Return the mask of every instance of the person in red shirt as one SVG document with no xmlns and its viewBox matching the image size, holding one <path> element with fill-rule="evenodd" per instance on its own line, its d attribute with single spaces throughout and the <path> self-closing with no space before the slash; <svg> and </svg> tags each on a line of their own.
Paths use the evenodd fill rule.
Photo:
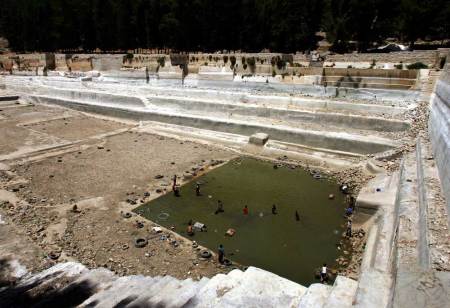
<svg viewBox="0 0 450 308">
<path fill-rule="evenodd" d="M 248 207 L 246 204 L 245 207 L 243 209 L 243 213 L 244 215 L 248 215 L 249 211 L 248 212 Z"/>
</svg>

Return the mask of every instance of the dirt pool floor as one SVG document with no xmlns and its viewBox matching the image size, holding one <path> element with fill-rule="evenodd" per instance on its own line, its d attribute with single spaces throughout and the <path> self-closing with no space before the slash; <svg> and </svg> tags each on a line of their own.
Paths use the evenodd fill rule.
<svg viewBox="0 0 450 308">
<path fill-rule="evenodd" d="M 235 157 L 236 153 L 218 147 L 149 134 L 140 130 L 137 122 L 105 118 L 54 106 L 29 104 L 24 101 L 0 104 L 0 265 L 8 259 L 16 259 L 30 271 L 37 271 L 62 261 L 78 261 L 92 268 L 105 266 L 119 274 L 170 275 L 181 279 L 189 277 L 196 279 L 231 270 L 218 264 L 214 258 L 206 259 L 199 258 L 199 251 L 193 248 L 191 242 L 166 229 L 159 233 L 154 232 L 155 224 L 136 215 L 125 219 L 124 213 L 129 213 L 140 204 L 147 202 L 171 190 L 172 178 L 177 174 L 179 183 L 189 179 Z M 361 248 L 348 267 L 349 271 L 341 273 L 356 278 L 363 250 Z M 136 238 L 148 239 L 148 244 L 142 248 L 135 247 Z M 353 171 L 347 178 L 357 179 L 359 185 L 366 181 Z M 357 247 L 361 247 L 366 239 L 361 239 Z M 20 273 L 24 269 L 19 266 L 15 270 Z"/>
<path fill-rule="evenodd" d="M 225 161 L 234 157 L 233 153 L 208 146 L 137 132 L 137 123 L 112 121 L 57 107 L 36 105 L 32 106 L 22 102 L 2 107 L 0 123 L 0 201 L 0 230 L 0 259 L 16 258 L 30 270 L 38 270 L 49 266 L 55 262 L 75 260 L 91 267 L 106 267 L 120 274 L 170 275 L 179 278 L 209 276 L 230 270 L 218 265 L 214 259 L 202 260 L 191 244 L 170 231 L 155 233 L 152 229 L 155 225 L 134 215 L 130 218 L 125 218 L 122 212 L 129 212 L 139 204 L 155 198 L 170 189 L 171 179 L 176 173 L 180 183 L 187 171 L 200 173 L 218 160 Z M 148 245 L 142 248 L 135 247 L 134 240 L 139 237 L 148 238 Z M 171 243 L 172 238 L 177 240 L 177 247 Z M 170 240 L 161 240 L 161 235 L 165 235 Z"/>
</svg>

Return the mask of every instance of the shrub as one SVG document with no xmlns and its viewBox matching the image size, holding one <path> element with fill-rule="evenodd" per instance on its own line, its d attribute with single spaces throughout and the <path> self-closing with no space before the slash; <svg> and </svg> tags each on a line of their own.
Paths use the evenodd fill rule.
<svg viewBox="0 0 450 308">
<path fill-rule="evenodd" d="M 132 53 L 127 53 L 127 54 L 123 56 L 123 63 L 127 62 L 131 62 L 134 56 Z"/>
<path fill-rule="evenodd" d="M 165 57 L 158 57 L 157 61 L 159 65 L 159 66 L 164 67 L 165 65 Z"/>
<path fill-rule="evenodd" d="M 349 69 L 353 68 L 352 65 L 348 65 L 347 69 L 348 68 Z"/>
<path fill-rule="evenodd" d="M 208 66 L 208 62 L 204 62 L 204 65 L 207 66 Z"/>
<path fill-rule="evenodd" d="M 262 58 L 260 61 L 261 64 L 264 64 L 264 60 Z"/>
<path fill-rule="evenodd" d="M 256 64 L 256 61 L 254 57 L 250 57 L 252 58 L 248 58 L 247 63 L 250 67 L 253 66 L 257 65 Z"/>
<path fill-rule="evenodd" d="M 247 68 L 247 64 L 245 62 L 243 65 L 243 69 L 246 70 Z"/>
<path fill-rule="evenodd" d="M 427 65 L 421 62 L 417 62 L 407 65 L 407 69 L 427 69 L 428 67 Z"/>
<path fill-rule="evenodd" d="M 271 63 L 272 67 L 275 66 L 276 62 L 276 58 L 274 57 L 271 58 Z"/>
<path fill-rule="evenodd" d="M 286 61 L 282 60 L 279 56 L 277 56 L 276 61 L 277 68 L 280 70 L 286 67 Z"/>
<path fill-rule="evenodd" d="M 224 63 L 226 64 L 228 61 L 228 56 L 224 55 L 223 58 Z"/>
<path fill-rule="evenodd" d="M 241 59 L 241 61 L 243 65 L 246 64 L 246 58 L 244 55 Z"/>
<path fill-rule="evenodd" d="M 234 66 L 236 63 L 236 57 L 235 56 L 231 56 L 230 59 L 230 61 L 233 67 L 234 67 Z"/>
<path fill-rule="evenodd" d="M 272 71 L 272 77 L 275 77 L 276 76 L 276 72 L 274 68 Z"/>
<path fill-rule="evenodd" d="M 403 69 L 403 64 L 401 63 L 393 66 L 397 69 Z"/>
<path fill-rule="evenodd" d="M 209 55 L 208 59 L 210 60 L 208 61 L 212 61 L 212 55 Z"/>
<path fill-rule="evenodd" d="M 440 60 L 439 67 L 441 69 L 443 69 L 446 62 L 446 58 L 444 57 L 443 56 Z"/>
<path fill-rule="evenodd" d="M 247 62 L 249 66 L 252 73 L 254 73 L 256 69 L 256 61 L 254 57 L 252 57 L 248 59 Z"/>
</svg>

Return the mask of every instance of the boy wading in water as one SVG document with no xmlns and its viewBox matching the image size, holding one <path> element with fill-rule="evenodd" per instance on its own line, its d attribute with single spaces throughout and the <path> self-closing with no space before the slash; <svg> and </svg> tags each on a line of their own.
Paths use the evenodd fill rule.
<svg viewBox="0 0 450 308">
<path fill-rule="evenodd" d="M 349 218 L 347 222 L 346 236 L 349 237 L 353 236 L 352 235 L 352 220 Z"/>
<path fill-rule="evenodd" d="M 189 236 L 193 236 L 194 234 L 193 227 L 191 221 L 190 221 L 187 228 L 187 233 Z"/>
<path fill-rule="evenodd" d="M 217 209 L 215 213 L 216 214 L 223 212 L 224 212 L 223 205 L 221 200 L 218 200 L 218 205 Z"/>
<path fill-rule="evenodd" d="M 272 214 L 275 215 L 277 214 L 277 209 L 275 204 L 273 204 L 272 209 Z"/>
<path fill-rule="evenodd" d="M 224 248 L 222 244 L 220 244 L 218 250 L 218 262 L 222 264 L 224 263 L 224 258 L 225 252 Z"/>
<path fill-rule="evenodd" d="M 175 174 L 173 177 L 173 181 L 172 190 L 175 191 L 176 186 L 177 182 L 176 184 L 177 180 L 177 176 Z"/>
<path fill-rule="evenodd" d="M 176 185 L 173 189 L 173 190 L 175 197 L 180 197 L 180 188 L 177 186 Z"/>
<path fill-rule="evenodd" d="M 321 283 L 325 283 L 328 279 L 327 271 L 327 267 L 326 263 L 324 263 L 321 269 L 320 274 L 320 279 Z"/>
</svg>

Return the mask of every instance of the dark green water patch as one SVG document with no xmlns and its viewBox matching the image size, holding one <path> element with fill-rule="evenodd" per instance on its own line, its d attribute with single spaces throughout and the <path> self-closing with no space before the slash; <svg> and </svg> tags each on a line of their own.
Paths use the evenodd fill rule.
<svg viewBox="0 0 450 308">
<path fill-rule="evenodd" d="M 165 227 L 175 226 L 176 232 L 216 251 L 219 244 L 224 244 L 226 257 L 243 265 L 259 267 L 307 286 L 315 280 L 313 271 L 325 262 L 332 267 L 339 253 L 336 246 L 344 229 L 345 220 L 343 216 L 345 209 L 345 199 L 337 184 L 323 179 L 315 179 L 307 172 L 299 168 L 282 167 L 274 169 L 272 163 L 246 158 L 231 161 L 231 162 L 208 173 L 181 187 L 181 197 L 175 197 L 172 192 L 137 208 L 134 211 Z M 196 232 L 194 236 L 187 236 L 187 227 L 190 220 L 207 225 L 207 232 Z M 216 214 L 218 200 L 222 200 L 224 212 Z M 201 183 L 201 196 L 196 196 L 195 190 L 196 182 Z M 233 237 L 225 236 L 226 231 L 231 228 L 237 231 Z M 249 214 L 244 216 L 243 211 L 244 205 L 248 206 Z M 272 214 L 272 204 L 276 204 L 277 214 Z M 335 194 L 333 201 L 328 198 L 329 194 Z M 299 213 L 300 221 L 296 219 L 295 211 Z"/>
</svg>

